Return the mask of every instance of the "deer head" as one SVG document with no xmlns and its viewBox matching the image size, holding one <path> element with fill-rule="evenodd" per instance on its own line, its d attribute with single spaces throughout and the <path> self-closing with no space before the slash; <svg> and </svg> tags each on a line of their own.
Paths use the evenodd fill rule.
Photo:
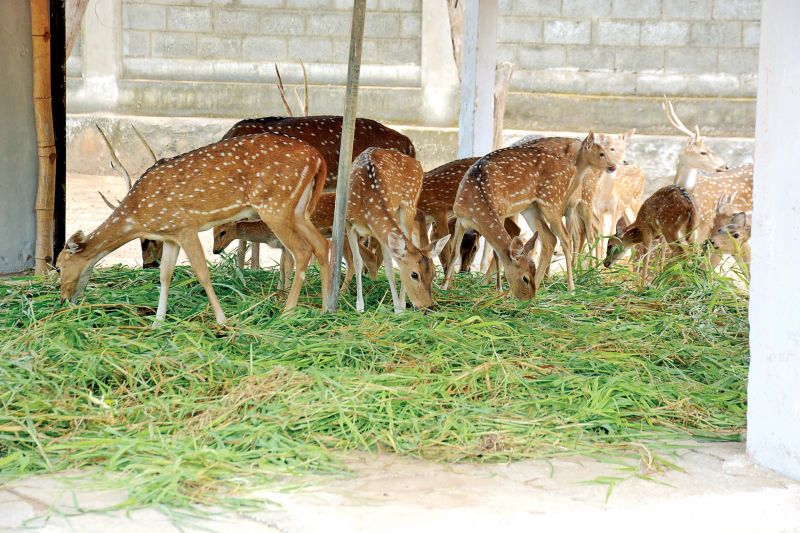
<svg viewBox="0 0 800 533">
<path fill-rule="evenodd" d="M 221 254 L 224 249 L 233 241 L 239 238 L 238 232 L 236 230 L 236 221 L 232 221 L 216 227 L 213 232 L 213 248 L 212 250 L 214 254 Z"/>
<path fill-rule="evenodd" d="M 616 135 L 602 134 L 596 134 L 592 130 L 582 142 L 581 151 L 589 166 L 597 168 L 610 173 L 615 172 L 618 166 L 625 164 L 625 155 L 627 142 L 630 140 L 635 132 L 635 128 L 625 133 Z"/>
<path fill-rule="evenodd" d="M 716 226 L 709 239 L 706 244 L 713 247 L 715 251 L 732 255 L 738 253 L 741 249 L 743 245 L 749 241 L 751 234 L 751 217 L 743 212 L 738 212 L 728 219 L 729 223 L 720 226 Z"/>
<path fill-rule="evenodd" d="M 616 234 L 608 239 L 606 257 L 603 262 L 604 266 L 608 268 L 622 256 L 629 248 L 635 244 L 642 242 L 642 235 L 641 231 L 637 226 L 633 225 L 626 229 L 624 225 L 620 225 L 618 221 Z"/>
<path fill-rule="evenodd" d="M 535 281 L 536 270 L 533 256 L 534 248 L 538 234 L 536 234 L 525 243 L 518 235 L 511 240 L 509 251 L 510 260 L 504 265 L 505 275 L 512 293 L 516 298 L 522 301 L 534 299 L 536 291 Z"/>
<path fill-rule="evenodd" d="M 390 253 L 397 264 L 401 280 L 414 307 L 418 309 L 432 308 L 433 304 L 431 289 L 435 270 L 435 266 L 431 258 L 439 255 L 449 240 L 449 234 L 421 249 L 406 245 L 406 238 L 393 232 L 388 234 L 388 242 Z"/>
<path fill-rule="evenodd" d="M 83 231 L 78 231 L 67 240 L 63 249 L 59 254 L 56 261 L 56 270 L 59 274 L 61 295 L 61 303 L 67 302 L 75 304 L 82 295 L 90 276 L 93 264 L 90 264 L 90 260 L 84 252 L 86 243 L 86 236 Z"/>
<path fill-rule="evenodd" d="M 707 146 L 700 134 L 699 126 L 695 125 L 694 131 L 687 128 L 677 115 L 671 102 L 665 95 L 662 104 L 662 108 L 670 124 L 676 129 L 688 137 L 687 142 L 679 154 L 679 158 L 678 167 L 689 168 L 702 171 L 711 172 L 721 172 L 727 170 L 727 166 L 724 160 Z M 678 183 L 678 185 L 686 186 L 686 184 Z"/>
</svg>

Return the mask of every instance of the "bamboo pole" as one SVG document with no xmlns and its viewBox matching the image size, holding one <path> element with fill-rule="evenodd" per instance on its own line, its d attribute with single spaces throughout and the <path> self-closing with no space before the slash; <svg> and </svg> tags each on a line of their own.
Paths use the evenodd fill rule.
<svg viewBox="0 0 800 533">
<path fill-rule="evenodd" d="M 39 165 L 37 198 L 35 207 L 37 223 L 37 231 L 35 257 L 35 270 L 38 275 L 46 272 L 53 260 L 55 181 L 56 152 L 52 116 L 50 34 L 49 0 L 30 0 L 32 31 L 33 69 L 33 97 L 37 135 L 38 161 Z"/>
<path fill-rule="evenodd" d="M 349 189 L 349 177 L 352 161 L 353 142 L 357 108 L 357 104 L 366 4 L 366 0 L 354 0 L 351 30 L 351 37 L 345 102 L 338 169 L 333 231 L 331 244 L 330 261 L 331 278 L 328 285 L 327 306 L 327 312 L 335 312 L 337 308 L 340 284 L 340 266 L 342 261 L 346 210 L 347 206 Z"/>
</svg>

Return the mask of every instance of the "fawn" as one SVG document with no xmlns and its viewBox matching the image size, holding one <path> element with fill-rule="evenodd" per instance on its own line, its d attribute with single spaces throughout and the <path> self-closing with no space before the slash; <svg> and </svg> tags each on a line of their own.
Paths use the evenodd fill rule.
<svg viewBox="0 0 800 533">
<path fill-rule="evenodd" d="M 397 314 L 405 309 L 405 296 L 406 290 L 415 308 L 429 308 L 433 305 L 431 288 L 434 272 L 434 265 L 431 257 L 439 254 L 450 237 L 446 236 L 423 248 L 419 247 L 419 232 L 415 230 L 416 207 L 422 186 L 423 170 L 416 160 L 395 150 L 375 148 L 368 148 L 354 161 L 350 179 L 347 212 L 347 234 L 352 250 L 358 250 L 358 237 L 373 237 L 379 242 L 383 254 L 384 264 L 391 291 L 394 309 Z M 361 276 L 362 262 L 360 253 L 354 253 L 357 288 L 357 311 L 364 311 L 363 289 Z M 394 280 L 393 261 L 397 261 L 401 282 L 401 289 L 399 295 Z"/>
<path fill-rule="evenodd" d="M 705 246 L 713 248 L 710 259 L 711 267 L 716 267 L 720 262 L 723 255 L 732 255 L 741 268 L 745 270 L 750 261 L 750 248 L 749 241 L 751 234 L 752 217 L 751 213 L 740 212 L 736 210 L 735 202 L 736 192 L 723 196 L 719 199 L 715 211 L 715 216 L 709 238 L 704 242 Z"/>
<path fill-rule="evenodd" d="M 562 219 L 568 200 L 580 185 L 587 170 L 592 167 L 613 171 L 624 159 L 624 141 L 614 136 L 590 133 L 583 141 L 561 138 L 546 138 L 494 151 L 482 158 L 470 167 L 459 188 L 453 210 L 458 219 L 451 246 L 458 247 L 465 229 L 476 229 L 495 250 L 515 298 L 526 300 L 532 298 L 551 260 L 557 237 L 561 240 L 567 261 L 567 277 L 569 289 L 575 288 L 572 277 L 571 243 Z M 534 237 L 525 243 L 518 237 L 512 239 L 504 227 L 504 219 L 521 214 L 542 240 L 542 252 L 538 266 L 534 267 L 531 255 L 535 241 Z M 443 288 L 447 288 L 453 274 L 452 261 L 446 273 Z"/>
<path fill-rule="evenodd" d="M 69 238 L 55 265 L 60 274 L 62 299 L 73 303 L 82 295 L 95 264 L 106 255 L 134 238 L 145 238 L 164 241 L 164 250 L 160 267 L 160 292 L 155 324 L 161 322 L 166 314 L 169 287 L 180 248 L 184 249 L 198 280 L 205 290 L 219 324 L 224 324 L 226 319 L 213 288 L 198 232 L 229 221 L 258 214 L 295 257 L 296 275 L 285 305 L 287 310 L 296 306 L 308 263 L 312 254 L 319 260 L 324 286 L 328 277 L 328 243 L 308 218 L 324 188 L 326 169 L 325 161 L 316 149 L 305 143 L 281 136 L 261 134 L 218 142 L 169 159 L 161 160 L 145 172 L 106 220 L 94 231 L 87 236 L 80 231 Z"/>
<path fill-rule="evenodd" d="M 606 256 L 603 263 L 605 267 L 610 267 L 626 250 L 635 245 L 642 244 L 644 249 L 644 261 L 640 280 L 642 286 L 647 278 L 652 242 L 662 236 L 667 240 L 675 256 L 683 250 L 678 243 L 683 236 L 690 244 L 693 240 L 692 235 L 698 220 L 697 210 L 689 194 L 684 188 L 674 185 L 670 185 L 660 189 L 643 202 L 634 222 L 623 229 L 619 227 L 616 235 L 609 238 Z"/>
</svg>

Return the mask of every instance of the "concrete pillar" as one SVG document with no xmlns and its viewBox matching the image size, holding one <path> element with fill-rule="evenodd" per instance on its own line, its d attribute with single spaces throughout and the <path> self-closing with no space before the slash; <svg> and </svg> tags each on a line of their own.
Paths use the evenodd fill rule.
<svg viewBox="0 0 800 533">
<path fill-rule="evenodd" d="M 80 94 L 81 100 L 95 102 L 98 108 L 114 109 L 118 101 L 118 80 L 122 74 L 122 11 L 121 0 L 90 0 L 84 19 L 84 28 L 82 46 L 82 68 L 83 82 Z"/>
<path fill-rule="evenodd" d="M 465 31 L 461 73 L 461 100 L 459 120 L 459 157 L 481 156 L 492 150 L 493 132 L 493 95 L 496 59 L 496 29 L 498 9 L 497 0 L 476 0 L 465 3 Z"/>
<path fill-rule="evenodd" d="M 800 133 L 797 128 L 797 118 L 800 114 L 800 64 L 797 53 L 800 48 L 800 3 L 795 0 L 763 0 L 762 7 L 758 97 L 757 104 L 750 308 L 750 337 L 751 359 L 748 389 L 747 451 L 756 462 L 800 480 L 800 304 L 800 277 L 796 272 L 800 261 L 800 189 L 797 185 L 797 171 L 800 167 Z"/>
<path fill-rule="evenodd" d="M 456 123 L 458 110 L 458 74 L 453 55 L 447 4 L 445 0 L 422 0 L 421 71 L 422 99 L 422 118 L 424 125 L 435 126 L 451 126 Z"/>
</svg>

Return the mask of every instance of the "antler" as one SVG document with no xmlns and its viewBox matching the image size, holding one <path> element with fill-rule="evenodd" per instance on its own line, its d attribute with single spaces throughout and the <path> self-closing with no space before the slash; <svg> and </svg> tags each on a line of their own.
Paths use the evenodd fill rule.
<svg viewBox="0 0 800 533">
<path fill-rule="evenodd" d="M 139 139 L 148 151 L 152 158 L 155 163 L 158 159 L 152 148 L 139 131 L 135 126 L 136 125 L 130 124 Z"/>
<path fill-rule="evenodd" d="M 119 205 L 115 205 L 109 201 L 105 195 L 100 191 L 97 191 L 100 196 L 104 202 L 112 211 L 116 209 Z"/>
<path fill-rule="evenodd" d="M 101 136 L 108 148 L 110 152 L 112 163 L 112 167 L 120 171 L 124 174 L 124 178 L 127 186 L 130 191 L 132 184 L 131 176 L 128 171 L 120 161 L 108 138 L 104 132 L 99 125 L 95 124 L 95 125 Z"/>
<path fill-rule="evenodd" d="M 306 68 L 302 60 L 300 60 L 300 64 L 303 72 L 304 86 L 304 98 L 305 99 L 301 100 L 297 88 L 294 89 L 294 93 L 299 105 L 300 106 L 304 116 L 309 116 L 309 99 L 308 78 Z"/>
<path fill-rule="evenodd" d="M 280 96 L 284 106 L 289 116 L 294 116 L 291 108 L 286 98 L 286 93 L 278 66 L 274 64 L 277 77 L 277 87 L 279 91 Z"/>
<path fill-rule="evenodd" d="M 699 128 L 695 127 L 697 132 L 693 132 L 684 125 L 677 115 L 670 100 L 664 95 L 664 100 L 662 103 L 662 109 L 665 113 L 668 120 L 672 126 L 688 136 L 699 139 Z"/>
</svg>

